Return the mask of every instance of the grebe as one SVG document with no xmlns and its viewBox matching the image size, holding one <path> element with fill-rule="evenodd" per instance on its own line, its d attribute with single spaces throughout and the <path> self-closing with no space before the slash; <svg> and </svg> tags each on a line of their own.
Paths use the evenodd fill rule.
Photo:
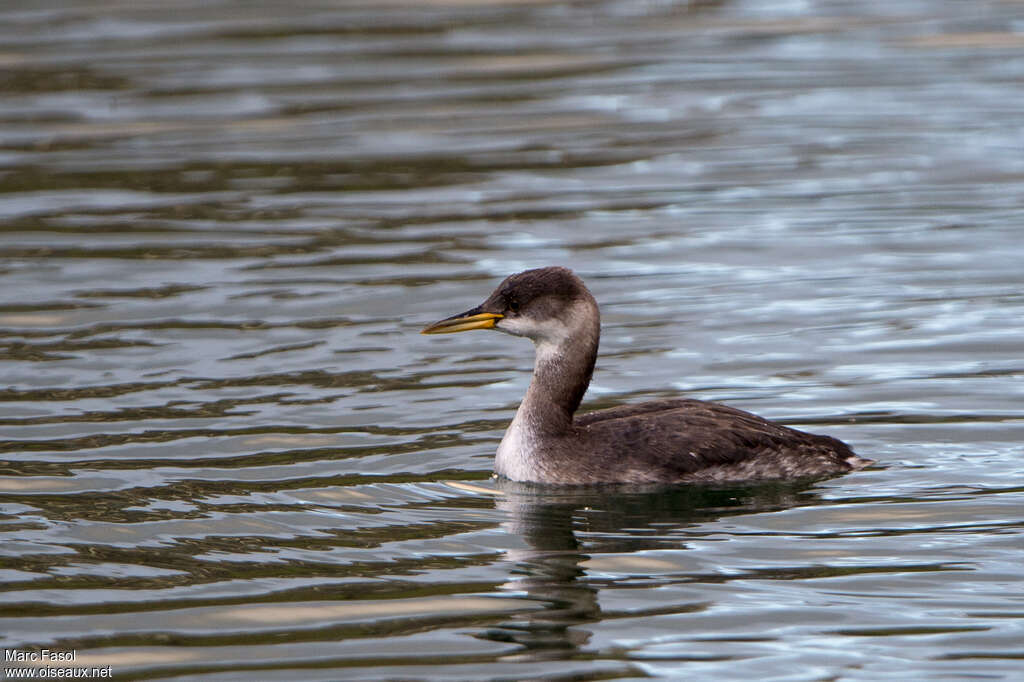
<svg viewBox="0 0 1024 682">
<path fill-rule="evenodd" d="M 829 436 L 809 434 L 724 405 L 686 398 L 657 400 L 574 415 L 590 382 L 597 355 L 600 332 L 600 315 L 597 303 L 580 278 L 564 267 L 546 267 L 509 275 L 482 305 L 430 325 L 421 331 L 425 334 L 451 333 L 479 329 L 492 329 L 531 339 L 535 345 L 535 363 L 530 386 L 496 452 L 495 473 L 516 481 L 555 484 L 648 483 L 705 483 L 825 477 L 850 472 L 873 463 L 854 454 L 846 444 Z"/>
</svg>

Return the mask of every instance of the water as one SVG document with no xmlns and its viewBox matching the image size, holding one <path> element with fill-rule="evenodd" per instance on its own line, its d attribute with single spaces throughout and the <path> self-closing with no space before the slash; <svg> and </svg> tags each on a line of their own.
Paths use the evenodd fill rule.
<svg viewBox="0 0 1024 682">
<path fill-rule="evenodd" d="M 212 680 L 387 679 L 1020 679 L 1024 647 L 1023 349 L 1024 11 L 1011 2 L 610 2 L 135 4 L 68 2 L 0 9 L 0 505 L 0 633 L 5 651 L 74 650 L 76 666 L 109 666 L 115 677 Z M 603 304 L 602 353 L 586 407 L 603 407 L 679 393 L 726 403 L 845 440 L 880 466 L 845 477 L 807 485 L 581 491 L 528 489 L 489 479 L 492 453 L 530 377 L 530 344 L 490 333 L 420 337 L 421 326 L 477 304 L 506 273 L 547 263 L 573 266 Z"/>
</svg>

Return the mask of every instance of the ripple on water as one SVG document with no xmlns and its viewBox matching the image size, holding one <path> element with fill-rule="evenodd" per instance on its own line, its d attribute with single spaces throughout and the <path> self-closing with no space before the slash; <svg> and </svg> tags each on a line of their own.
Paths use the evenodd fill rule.
<svg viewBox="0 0 1024 682">
<path fill-rule="evenodd" d="M 0 631 L 7 649 L 75 649 L 77 666 L 110 665 L 117 676 L 214 679 L 751 677 L 755 679 L 1016 676 L 1021 655 L 1020 588 L 1022 383 L 1020 343 L 1021 47 L 1013 3 L 849 4 L 842 17 L 820 3 L 447 3 L 331 7 L 265 2 L 258 16 L 203 2 L 163 8 L 0 10 L 0 497 Z M 529 379 L 529 346 L 487 334 L 424 339 L 414 333 L 427 322 L 474 305 L 511 270 L 562 262 L 581 273 L 603 306 L 602 352 L 588 406 L 606 407 L 685 391 L 843 438 L 879 465 L 827 482 L 714 489 L 541 490 L 490 481 L 491 454 Z"/>
</svg>

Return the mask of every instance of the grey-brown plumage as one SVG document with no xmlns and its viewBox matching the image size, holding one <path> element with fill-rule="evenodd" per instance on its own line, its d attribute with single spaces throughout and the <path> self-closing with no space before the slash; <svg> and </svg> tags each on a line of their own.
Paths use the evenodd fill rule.
<svg viewBox="0 0 1024 682">
<path fill-rule="evenodd" d="M 832 437 L 805 433 L 725 405 L 690 399 L 661 400 L 574 415 L 590 382 L 596 358 L 600 333 L 600 315 L 596 301 L 579 278 L 566 268 L 546 267 L 508 276 L 481 306 L 426 327 L 423 333 L 442 333 L 491 328 L 534 340 L 536 357 L 531 385 L 498 449 L 495 464 L 496 472 L 513 480 L 558 484 L 707 482 L 790 479 L 839 475 L 872 463 L 855 455 L 847 445 Z"/>
</svg>

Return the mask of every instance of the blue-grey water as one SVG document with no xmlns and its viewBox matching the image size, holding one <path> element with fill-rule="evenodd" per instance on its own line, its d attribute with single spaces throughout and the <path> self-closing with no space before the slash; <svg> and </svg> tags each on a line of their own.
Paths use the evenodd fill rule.
<svg viewBox="0 0 1024 682">
<path fill-rule="evenodd" d="M 108 666 L 115 679 L 289 680 L 736 679 L 752 680 L 1023 679 L 1024 663 L 1024 4 L 1004 1 L 536 1 L 119 3 L 73 0 L 0 6 L 0 645 L 8 652 L 74 651 L 76 668 Z M 421 326 L 479 303 L 505 274 L 548 263 L 574 267 L 603 305 L 602 349 L 587 409 L 679 394 L 719 401 L 847 441 L 878 466 L 819 483 L 708 488 L 570 490 L 521 488 L 489 478 L 494 449 L 528 383 L 533 351 L 525 341 L 491 333 L 420 337 Z"/>
</svg>

